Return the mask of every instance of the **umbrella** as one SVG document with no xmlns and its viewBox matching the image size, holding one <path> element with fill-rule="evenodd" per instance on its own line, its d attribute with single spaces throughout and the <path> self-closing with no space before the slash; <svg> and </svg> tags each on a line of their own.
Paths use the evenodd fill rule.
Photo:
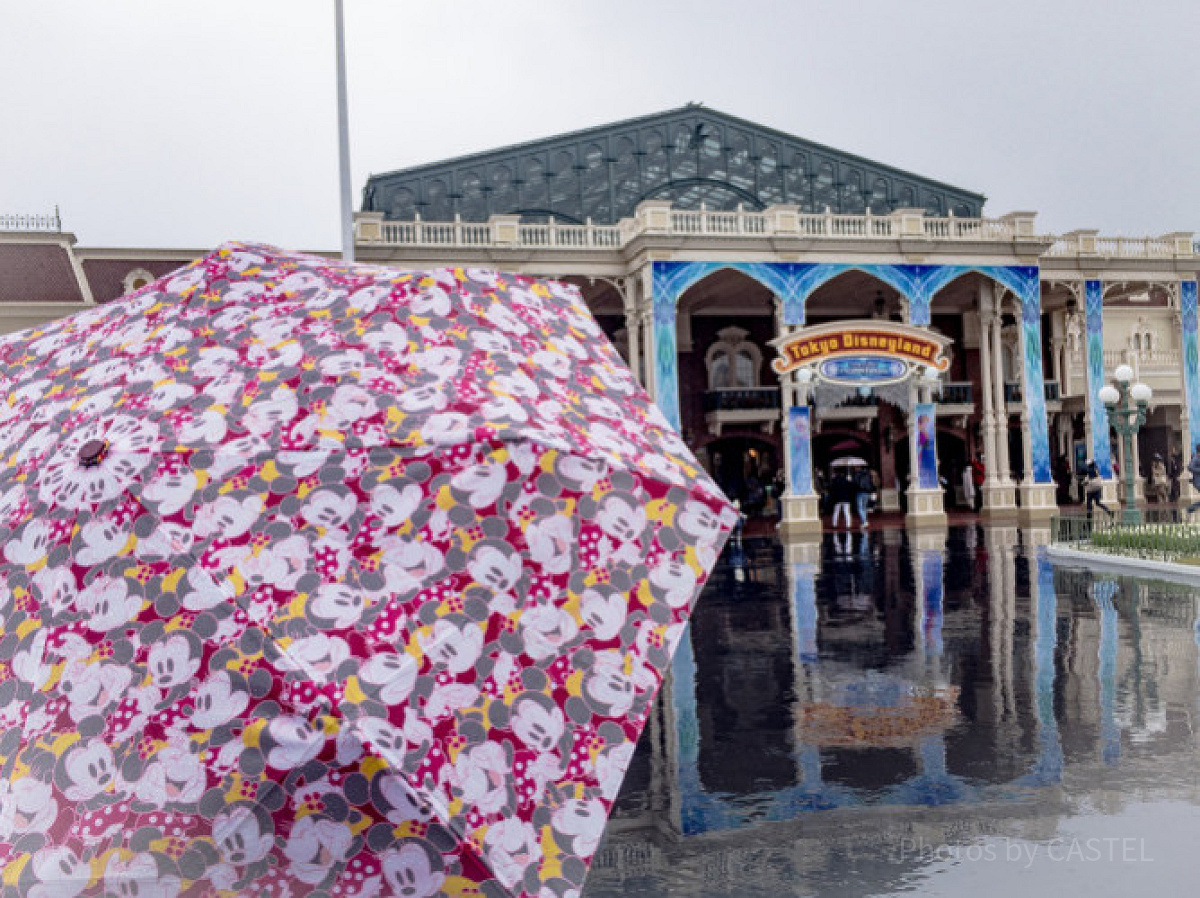
<svg viewBox="0 0 1200 898">
<path fill-rule="evenodd" d="M 846 467 L 867 466 L 867 462 L 862 458 L 854 456 L 844 456 L 834 460 L 829 467 Z"/>
<path fill-rule="evenodd" d="M 266 246 L 231 244 L 118 302 L 0 340 L 0 855 L 2 895 L 302 895 L 577 894 L 657 687 L 736 515 L 614 353 L 573 287 L 472 269 L 405 272 L 282 253 Z"/>
</svg>

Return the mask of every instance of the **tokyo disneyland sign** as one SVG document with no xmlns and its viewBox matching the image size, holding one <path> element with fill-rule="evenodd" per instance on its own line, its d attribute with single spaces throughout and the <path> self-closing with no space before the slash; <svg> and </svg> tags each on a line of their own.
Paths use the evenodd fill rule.
<svg viewBox="0 0 1200 898">
<path fill-rule="evenodd" d="M 781 376 L 809 365 L 819 379 L 829 382 L 865 386 L 875 386 L 899 382 L 917 371 L 921 367 L 944 373 L 950 365 L 943 351 L 953 342 L 943 335 L 893 322 L 874 321 L 868 322 L 836 322 L 813 326 L 772 341 L 781 355 L 771 365 Z"/>
</svg>

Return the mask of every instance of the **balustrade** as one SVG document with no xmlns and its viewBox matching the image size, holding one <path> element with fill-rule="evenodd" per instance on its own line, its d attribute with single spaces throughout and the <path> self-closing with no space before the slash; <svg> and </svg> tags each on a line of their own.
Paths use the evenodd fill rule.
<svg viewBox="0 0 1200 898">
<path fill-rule="evenodd" d="M 1022 403 L 1023 393 L 1020 382 L 1006 382 L 1004 386 L 1005 403 Z M 1061 400 L 1061 390 L 1059 381 L 1045 380 L 1044 385 L 1044 397 L 1047 402 L 1057 402 Z"/>
<path fill-rule="evenodd" d="M 0 214 L 0 231 L 14 231 L 29 232 L 27 231 L 61 233 L 61 220 L 57 210 L 52 214 Z"/>
<path fill-rule="evenodd" d="M 901 211 L 889 215 L 780 212 L 739 209 L 729 211 L 702 209 L 696 210 L 671 209 L 664 220 L 660 218 L 651 223 L 641 217 L 624 219 L 613 225 L 541 223 L 522 223 L 515 231 L 515 246 L 533 248 L 618 249 L 650 228 L 656 233 L 679 236 L 711 236 L 732 238 L 791 237 L 839 240 L 920 239 L 973 242 L 1007 242 L 1018 238 L 1017 224 L 1010 218 L 998 219 L 918 216 L 916 231 Z M 510 230 L 500 237 L 489 222 L 424 222 L 419 219 L 409 222 L 383 222 L 381 228 L 371 223 L 370 237 L 364 242 L 381 242 L 388 245 L 486 246 L 514 246 L 514 238 Z M 1089 256 L 1143 259 L 1164 259 L 1187 254 L 1192 245 L 1187 235 L 1138 238 L 1083 236 L 1074 234 L 1057 237 L 1031 236 L 1032 240 L 1053 241 L 1043 254 L 1049 257 Z M 57 216 L 0 216 L 0 228 L 58 228 Z"/>
<path fill-rule="evenodd" d="M 703 399 L 703 412 L 723 411 L 775 409 L 780 408 L 780 391 L 778 387 L 761 387 L 759 388 L 728 388 L 705 391 Z"/>
<path fill-rule="evenodd" d="M 973 392 L 973 384 L 969 382 L 946 382 L 941 386 L 940 397 L 940 403 L 948 405 L 974 405 Z"/>
</svg>

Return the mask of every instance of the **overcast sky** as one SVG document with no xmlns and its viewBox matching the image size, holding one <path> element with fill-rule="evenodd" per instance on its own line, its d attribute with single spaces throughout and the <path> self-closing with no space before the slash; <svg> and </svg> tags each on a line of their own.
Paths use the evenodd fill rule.
<svg viewBox="0 0 1200 898">
<path fill-rule="evenodd" d="M 1133 237 L 1200 228 L 1200 7 L 1198 0 L 889 0 L 825 2 L 745 0 L 558 0 L 345 0 L 352 174 L 356 208 L 368 175 L 700 102 L 722 111 L 987 195 L 986 215 L 1033 209 L 1044 234 L 1088 227 Z M 339 237 L 333 0 L 0 0 L 0 213 L 46 213 L 60 206 L 64 224 L 86 246 L 204 248 L 232 238 L 261 240 L 299 249 L 337 249 Z"/>
</svg>

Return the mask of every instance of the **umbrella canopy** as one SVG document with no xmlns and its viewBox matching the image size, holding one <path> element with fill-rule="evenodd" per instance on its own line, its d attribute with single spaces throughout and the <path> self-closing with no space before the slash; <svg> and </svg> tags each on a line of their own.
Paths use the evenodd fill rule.
<svg viewBox="0 0 1200 898">
<path fill-rule="evenodd" d="M 402 272 L 232 244 L 122 300 L 0 341 L 0 888 L 3 895 L 294 895 L 575 894 L 580 887 L 660 680 L 736 515 L 606 341 L 573 287 L 472 269 Z"/>
<path fill-rule="evenodd" d="M 831 468 L 842 467 L 850 467 L 867 466 L 867 462 L 862 458 L 855 456 L 844 456 L 834 460 L 830 466 Z"/>
</svg>

